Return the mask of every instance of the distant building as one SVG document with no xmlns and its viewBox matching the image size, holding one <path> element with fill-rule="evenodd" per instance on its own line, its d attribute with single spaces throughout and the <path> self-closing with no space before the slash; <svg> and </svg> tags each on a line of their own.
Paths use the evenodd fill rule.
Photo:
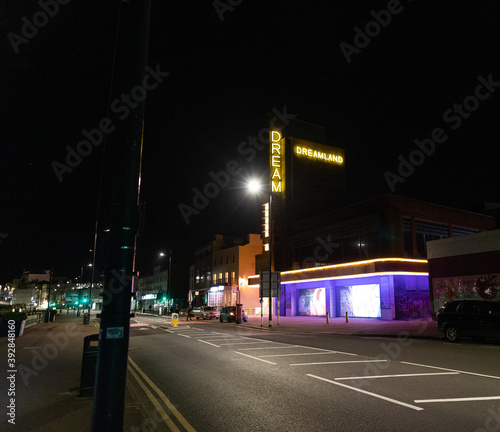
<svg viewBox="0 0 500 432">
<path fill-rule="evenodd" d="M 255 274 L 255 255 L 261 253 L 262 247 L 261 239 L 259 234 L 249 234 L 246 243 L 240 239 L 226 238 L 219 234 L 211 244 L 201 248 L 195 253 L 195 263 L 191 266 L 190 277 L 190 288 L 194 305 L 207 305 L 219 307 L 229 305 L 243 304 L 243 309 L 251 311 L 260 306 L 259 302 L 258 291 L 255 287 L 248 287 L 248 277 Z"/>
<path fill-rule="evenodd" d="M 135 303 L 132 305 L 133 309 L 139 309 L 154 310 L 161 306 L 166 307 L 172 306 L 170 297 L 171 293 L 169 290 L 169 271 L 161 266 L 158 266 L 153 269 L 153 274 L 138 278 Z"/>
<path fill-rule="evenodd" d="M 500 300 L 500 229 L 473 234 L 468 236 L 431 241 L 427 243 L 427 248 L 429 264 L 429 276 L 431 288 L 432 312 L 435 313 L 444 302 L 455 299 L 470 298 L 489 300 Z"/>
</svg>

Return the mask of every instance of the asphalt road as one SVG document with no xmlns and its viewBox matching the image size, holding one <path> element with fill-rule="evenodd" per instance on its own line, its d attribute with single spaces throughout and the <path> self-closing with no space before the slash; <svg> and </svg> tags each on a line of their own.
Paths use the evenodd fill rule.
<svg viewBox="0 0 500 432">
<path fill-rule="evenodd" d="M 143 430 L 218 431 L 441 431 L 500 431 L 500 345 L 468 342 L 453 344 L 438 340 L 353 336 L 304 333 L 273 332 L 214 321 L 195 321 L 172 327 L 167 318 L 139 316 L 132 321 L 129 376 L 134 393 L 141 399 L 148 413 L 148 424 L 143 425 Z"/>
</svg>

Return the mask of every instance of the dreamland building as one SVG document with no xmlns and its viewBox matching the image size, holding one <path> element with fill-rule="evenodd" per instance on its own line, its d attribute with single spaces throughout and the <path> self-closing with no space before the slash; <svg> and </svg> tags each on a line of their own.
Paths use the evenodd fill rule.
<svg viewBox="0 0 500 432">
<path fill-rule="evenodd" d="M 494 229 L 496 221 L 493 217 L 392 195 L 381 196 L 359 204 L 348 206 L 344 204 L 345 182 L 345 155 L 342 149 L 326 145 L 324 128 L 292 120 L 286 127 L 270 131 L 270 198 L 263 207 L 261 252 L 256 254 L 253 268 L 248 259 L 243 267 L 248 277 L 229 269 L 215 268 L 221 261 L 215 255 L 233 257 L 231 253 L 226 254 L 224 245 L 200 249 L 191 270 L 191 291 L 198 294 L 196 303 L 218 306 L 240 303 L 251 314 L 268 313 L 268 296 L 259 301 L 260 272 L 272 270 L 281 272 L 281 296 L 273 298 L 273 314 L 284 316 L 330 316 L 371 317 L 389 320 L 429 317 L 432 309 L 427 256 L 427 241 L 457 237 Z"/>
</svg>

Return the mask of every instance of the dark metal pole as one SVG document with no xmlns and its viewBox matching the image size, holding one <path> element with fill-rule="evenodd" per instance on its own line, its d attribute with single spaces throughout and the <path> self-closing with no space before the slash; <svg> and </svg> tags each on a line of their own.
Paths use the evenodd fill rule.
<svg viewBox="0 0 500 432">
<path fill-rule="evenodd" d="M 109 228 L 103 291 L 103 306 L 100 321 L 99 344 L 96 372 L 91 431 L 119 432 L 123 431 L 124 410 L 128 355 L 132 291 L 135 260 L 136 237 L 139 225 L 139 188 L 144 110 L 144 98 L 135 98 L 134 103 L 127 115 L 111 119 L 115 129 L 108 134 L 105 145 L 106 166 L 105 174 L 111 187 L 106 192 L 109 215 Z M 147 61 L 149 30 L 150 0 L 119 1 L 119 26 L 117 30 L 111 100 L 134 97 L 134 93 L 143 83 Z"/>
<path fill-rule="evenodd" d="M 269 217 L 270 215 L 269 223 L 269 327 L 272 327 L 272 272 L 273 268 L 272 263 L 273 236 L 272 223 L 273 222 L 272 215 L 272 183 L 269 196 Z"/>
</svg>

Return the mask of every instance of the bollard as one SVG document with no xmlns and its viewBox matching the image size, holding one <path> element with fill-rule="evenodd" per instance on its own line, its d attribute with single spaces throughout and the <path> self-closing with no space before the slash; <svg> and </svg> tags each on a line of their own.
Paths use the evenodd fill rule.
<svg viewBox="0 0 500 432">
<path fill-rule="evenodd" d="M 346 323 L 348 323 L 348 313 L 346 310 Z"/>
<path fill-rule="evenodd" d="M 329 314 L 327 311 L 326 316 L 326 324 L 329 324 Z"/>
<path fill-rule="evenodd" d="M 175 328 L 176 327 L 178 326 L 179 316 L 177 313 L 173 313 L 175 314 L 172 314 L 172 320 L 171 318 L 172 324 Z"/>
</svg>

